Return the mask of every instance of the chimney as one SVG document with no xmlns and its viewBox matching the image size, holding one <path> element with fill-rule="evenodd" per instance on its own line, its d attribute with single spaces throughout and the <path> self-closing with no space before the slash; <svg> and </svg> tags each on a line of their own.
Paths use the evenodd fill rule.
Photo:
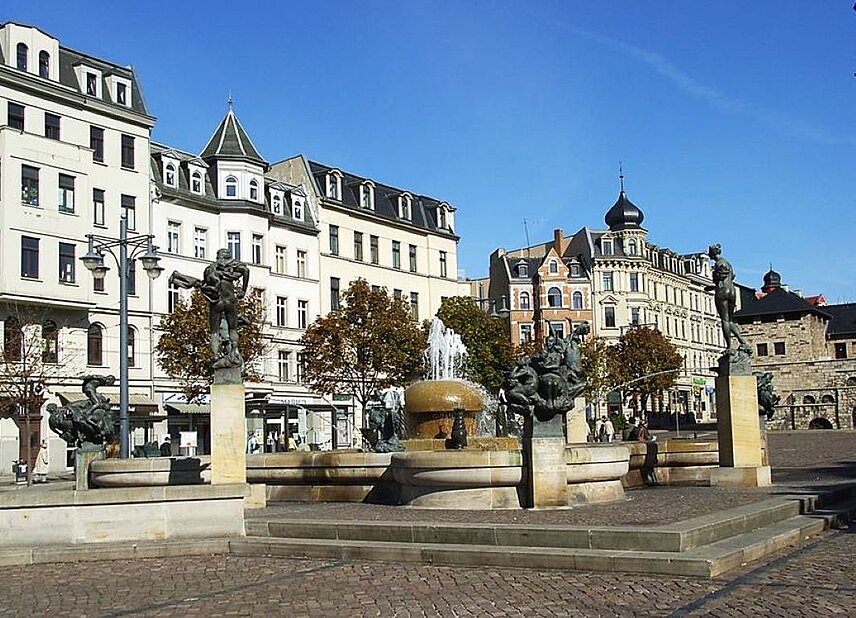
<svg viewBox="0 0 856 618">
<path fill-rule="evenodd" d="M 563 253 L 563 232 L 561 228 L 555 228 L 554 231 L 554 236 L 553 245 L 556 252 L 561 256 Z"/>
</svg>

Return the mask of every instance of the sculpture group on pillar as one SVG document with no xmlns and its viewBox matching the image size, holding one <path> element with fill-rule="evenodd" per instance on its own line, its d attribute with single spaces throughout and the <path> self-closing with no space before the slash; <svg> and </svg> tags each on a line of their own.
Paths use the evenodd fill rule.
<svg viewBox="0 0 856 618">
<path fill-rule="evenodd" d="M 751 375 L 750 361 L 751 349 L 740 332 L 739 326 L 734 320 L 734 314 L 737 298 L 737 292 L 734 282 L 734 272 L 732 266 L 721 254 L 721 246 L 713 243 L 708 250 L 708 256 L 714 261 L 712 277 L 714 285 L 706 287 L 707 291 L 714 290 L 714 303 L 721 322 L 721 326 L 726 348 L 719 360 L 718 373 L 722 375 Z M 736 349 L 731 348 L 732 337 L 736 338 L 738 342 Z"/>
<path fill-rule="evenodd" d="M 774 416 L 775 408 L 780 402 L 781 397 L 775 391 L 773 385 L 773 374 L 770 372 L 756 372 L 757 394 L 759 409 L 759 415 L 766 417 L 767 422 Z"/>
<path fill-rule="evenodd" d="M 61 408 L 52 403 L 46 406 L 49 413 L 49 427 L 71 446 L 87 449 L 102 448 L 116 438 L 115 417 L 111 409 L 110 400 L 96 391 L 98 387 L 111 385 L 116 381 L 113 375 L 88 375 L 83 377 L 82 392 L 87 396 L 85 400 L 71 402 Z"/>
<path fill-rule="evenodd" d="M 185 289 L 199 289 L 209 304 L 210 345 L 213 358 L 212 369 L 241 368 L 243 363 L 238 344 L 238 327 L 248 322 L 238 313 L 237 301 L 245 296 L 249 281 L 249 269 L 246 264 L 232 257 L 229 249 L 219 249 L 216 255 L 216 260 L 207 266 L 203 274 L 203 278 L 199 279 L 174 271 L 170 277 L 170 285 Z"/>
<path fill-rule="evenodd" d="M 400 440 L 405 436 L 405 422 L 403 389 L 396 387 L 390 387 L 381 392 L 375 392 L 371 398 L 366 402 L 365 409 L 367 427 L 361 430 L 364 438 L 373 452 L 383 453 L 404 451 L 404 447 Z"/>
<path fill-rule="evenodd" d="M 519 414 L 523 416 L 530 436 L 532 428 L 539 423 L 549 423 L 559 415 L 563 415 L 573 408 L 574 400 L 584 392 L 586 384 L 581 367 L 580 348 L 583 337 L 590 331 L 588 322 L 577 325 L 565 339 L 557 337 L 551 332 L 547 338 L 543 349 L 534 356 L 522 358 L 510 372 L 504 386 L 508 414 Z"/>
</svg>

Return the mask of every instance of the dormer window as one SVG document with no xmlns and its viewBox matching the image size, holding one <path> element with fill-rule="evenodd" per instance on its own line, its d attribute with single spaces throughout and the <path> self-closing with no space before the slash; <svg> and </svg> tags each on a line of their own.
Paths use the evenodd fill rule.
<svg viewBox="0 0 856 618">
<path fill-rule="evenodd" d="M 24 71 L 28 71 L 28 48 L 26 44 L 22 43 L 18 43 L 16 49 L 16 65 L 18 70 Z"/>
<path fill-rule="evenodd" d="M 628 255 L 637 255 L 638 253 L 637 247 L 637 243 L 635 239 L 630 239 L 628 242 L 627 248 Z"/>
<path fill-rule="evenodd" d="M 336 200 L 340 200 L 341 198 L 340 177 L 334 173 L 329 173 L 327 176 L 327 197 Z"/>
<path fill-rule="evenodd" d="M 558 264 L 556 260 L 550 260 L 548 265 L 549 273 L 552 274 L 557 274 L 558 272 Z"/>
<path fill-rule="evenodd" d="M 127 105 L 127 85 L 121 82 L 117 82 L 116 87 L 116 102 L 121 105 Z"/>
<path fill-rule="evenodd" d="M 437 225 L 439 229 L 444 230 L 448 229 L 448 220 L 446 208 L 441 204 L 438 209 Z"/>
<path fill-rule="evenodd" d="M 580 265 L 574 263 L 569 266 L 570 270 L 570 276 L 573 277 L 579 277 L 580 275 Z"/>
<path fill-rule="evenodd" d="M 293 218 L 296 220 L 303 220 L 303 208 L 302 204 L 300 200 L 295 199 L 293 202 Z"/>
<path fill-rule="evenodd" d="M 39 76 L 43 78 L 49 78 L 50 72 L 50 54 L 46 51 L 41 51 L 39 54 Z"/>
<path fill-rule="evenodd" d="M 408 194 L 404 194 L 399 197 L 399 217 L 408 220 L 412 220 L 411 198 Z"/>
<path fill-rule="evenodd" d="M 254 179 L 250 181 L 250 191 L 249 196 L 251 201 L 258 201 L 258 182 Z"/>
<path fill-rule="evenodd" d="M 170 162 L 165 165 L 164 181 L 167 186 L 174 187 L 176 186 L 176 168 L 174 164 Z"/>
<path fill-rule="evenodd" d="M 528 263 L 522 262 L 517 264 L 516 268 L 517 276 L 520 277 L 528 277 Z"/>
<path fill-rule="evenodd" d="M 368 182 L 364 182 L 360 188 L 361 194 L 360 201 L 362 208 L 369 210 L 374 209 L 374 185 Z"/>
<path fill-rule="evenodd" d="M 86 72 L 86 92 L 87 96 L 97 96 L 98 87 L 98 76 L 94 73 L 90 72 Z"/>
<path fill-rule="evenodd" d="M 200 194 L 202 193 L 202 174 L 198 171 L 194 171 L 191 176 L 191 190 L 193 193 Z"/>
<path fill-rule="evenodd" d="M 237 191 L 238 181 L 235 176 L 228 176 L 225 180 L 225 187 L 226 197 L 237 197 Z"/>
<path fill-rule="evenodd" d="M 602 255 L 613 255 L 613 244 L 611 240 L 604 239 L 601 242 Z"/>
<path fill-rule="evenodd" d="M 278 194 L 274 194 L 272 198 L 272 210 L 274 214 L 278 215 L 282 215 L 282 202 L 281 198 Z"/>
</svg>

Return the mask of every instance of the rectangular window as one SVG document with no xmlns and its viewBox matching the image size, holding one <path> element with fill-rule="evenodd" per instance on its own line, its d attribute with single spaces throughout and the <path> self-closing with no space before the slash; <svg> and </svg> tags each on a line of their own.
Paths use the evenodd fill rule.
<svg viewBox="0 0 856 618">
<path fill-rule="evenodd" d="M 39 206 L 39 169 L 26 165 L 22 165 L 22 195 L 21 199 L 23 203 L 35 206 Z"/>
<path fill-rule="evenodd" d="M 565 329 L 564 327 L 564 323 L 560 322 L 550 322 L 550 328 L 552 332 L 557 338 L 562 339 L 564 338 Z"/>
<path fill-rule="evenodd" d="M 602 287 L 603 291 L 614 291 L 613 282 L 613 273 L 610 271 L 602 273 Z"/>
<path fill-rule="evenodd" d="M 774 342 L 774 354 L 777 355 L 784 355 L 786 352 L 785 342 L 781 341 L 783 342 Z"/>
<path fill-rule="evenodd" d="M 394 300 L 398 301 L 402 300 L 402 290 L 398 289 L 394 289 L 393 292 L 393 296 Z"/>
<path fill-rule="evenodd" d="M 605 306 L 604 309 L 604 319 L 605 327 L 610 328 L 614 328 L 616 324 L 615 319 L 615 308 L 611 306 Z"/>
<path fill-rule="evenodd" d="M 93 277 L 92 279 L 93 283 L 93 290 L 99 292 L 105 292 L 105 279 L 103 278 L 97 279 Z"/>
<path fill-rule="evenodd" d="M 274 265 L 276 274 L 286 274 L 287 261 L 286 260 L 286 253 L 287 249 L 285 246 L 277 245 L 275 248 L 275 263 Z"/>
<path fill-rule="evenodd" d="M 446 278 L 448 273 L 447 272 L 447 251 L 439 251 L 440 277 Z"/>
<path fill-rule="evenodd" d="M 297 306 L 298 328 L 303 329 L 307 328 L 308 322 L 308 300 L 297 300 Z"/>
<path fill-rule="evenodd" d="M 39 275 L 39 239 L 34 237 L 22 236 L 21 241 L 21 277 L 27 278 L 38 279 Z"/>
<path fill-rule="evenodd" d="M 60 140 L 60 117 L 56 115 L 48 113 L 45 113 L 45 132 L 44 134 L 46 138 L 54 140 Z"/>
<path fill-rule="evenodd" d="M 834 345 L 835 359 L 847 359 L 847 347 L 846 342 L 836 342 Z"/>
<path fill-rule="evenodd" d="M 93 224 L 101 226 L 105 225 L 105 195 L 104 190 L 98 189 L 93 189 Z"/>
<path fill-rule="evenodd" d="M 371 263 L 375 265 L 379 264 L 379 237 L 374 235 L 370 235 L 370 259 Z"/>
<path fill-rule="evenodd" d="M 354 231 L 354 259 L 357 261 L 363 261 L 363 233 Z"/>
<path fill-rule="evenodd" d="M 116 100 L 118 104 L 123 105 L 127 105 L 127 87 L 125 83 L 118 82 L 116 85 Z"/>
<path fill-rule="evenodd" d="M 25 106 L 16 103 L 9 102 L 7 106 L 7 123 L 9 127 L 20 131 L 24 131 L 25 119 Z"/>
<path fill-rule="evenodd" d="M 135 165 L 135 155 L 134 136 L 124 135 L 121 136 L 121 166 L 126 169 L 134 169 Z"/>
<path fill-rule="evenodd" d="M 339 255 L 339 236 L 338 234 L 339 230 L 338 226 L 330 225 L 329 228 L 329 250 L 332 255 Z"/>
<path fill-rule="evenodd" d="M 340 298 L 340 279 L 336 277 L 330 277 L 330 301 L 331 311 L 338 310 L 340 306 L 339 302 Z"/>
<path fill-rule="evenodd" d="M 392 264 L 393 268 L 399 269 L 401 268 L 400 241 L 392 241 Z"/>
<path fill-rule="evenodd" d="M 757 356 L 769 356 L 768 343 L 758 343 L 756 346 L 757 352 Z"/>
<path fill-rule="evenodd" d="M 410 292 L 410 304 L 411 312 L 413 319 L 418 321 L 419 317 L 419 294 L 416 292 Z"/>
<path fill-rule="evenodd" d="M 176 254 L 180 253 L 180 238 L 181 224 L 177 222 L 168 221 L 167 240 L 167 253 Z"/>
<path fill-rule="evenodd" d="M 277 363 L 278 369 L 278 378 L 280 382 L 290 382 L 291 351 L 279 350 L 278 353 Z"/>
<path fill-rule="evenodd" d="M 409 268 L 410 272 L 417 272 L 417 247 L 411 244 L 409 247 Z"/>
<path fill-rule="evenodd" d="M 100 128 L 101 127 L 90 126 L 90 147 L 93 151 L 93 160 L 97 162 L 104 162 L 104 129 Z"/>
<path fill-rule="evenodd" d="M 287 297 L 278 296 L 276 299 L 276 325 L 282 327 L 287 326 Z"/>
<path fill-rule="evenodd" d="M 136 296 L 136 268 L 137 260 L 129 260 L 128 278 L 127 285 L 128 294 L 132 296 Z"/>
<path fill-rule="evenodd" d="M 75 177 L 64 174 L 58 174 L 58 211 L 64 213 L 74 213 L 75 209 L 74 189 Z"/>
<path fill-rule="evenodd" d="M 205 259 L 207 255 L 207 232 L 206 228 L 196 227 L 194 229 L 194 257 L 201 259 Z"/>
<path fill-rule="evenodd" d="M 532 341 L 534 337 L 532 324 L 521 324 L 519 328 L 520 328 L 520 341 L 525 342 Z"/>
<path fill-rule="evenodd" d="M 67 243 L 59 242 L 59 281 L 66 283 L 74 283 L 75 279 L 75 244 Z"/>
<path fill-rule="evenodd" d="M 179 301 L 180 295 L 179 288 L 173 284 L 168 284 L 168 312 L 171 313 L 173 312 Z"/>
<path fill-rule="evenodd" d="M 631 324 L 635 326 L 635 325 L 639 325 L 640 321 L 640 309 L 637 307 L 631 307 Z"/>
<path fill-rule="evenodd" d="M 639 274 L 635 272 L 629 273 L 629 286 L 631 292 L 639 292 Z"/>
<path fill-rule="evenodd" d="M 253 234 L 252 237 L 252 263 L 256 265 L 262 265 L 263 235 Z"/>
<path fill-rule="evenodd" d="M 305 369 L 305 358 L 303 352 L 298 352 L 297 355 L 296 380 L 296 382 L 301 383 L 304 381 Z"/>
<path fill-rule="evenodd" d="M 240 232 L 227 232 L 227 247 L 232 257 L 237 260 L 241 260 L 241 243 Z"/>
<path fill-rule="evenodd" d="M 98 77 L 95 73 L 87 72 L 86 75 L 86 94 L 89 96 L 97 96 L 97 83 Z"/>
<path fill-rule="evenodd" d="M 120 199 L 121 203 L 121 209 L 122 215 L 126 220 L 128 230 L 136 230 L 136 220 L 135 197 L 122 194 Z"/>
<path fill-rule="evenodd" d="M 296 266 L 297 264 L 297 276 L 300 278 L 306 278 L 307 258 L 307 252 L 302 250 L 298 250 L 297 253 Z"/>
</svg>

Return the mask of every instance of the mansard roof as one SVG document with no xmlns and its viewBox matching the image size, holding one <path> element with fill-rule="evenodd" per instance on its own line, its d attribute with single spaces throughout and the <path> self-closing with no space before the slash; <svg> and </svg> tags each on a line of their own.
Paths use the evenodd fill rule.
<svg viewBox="0 0 856 618">
<path fill-rule="evenodd" d="M 267 166 L 267 162 L 261 156 L 235 114 L 230 102 L 229 109 L 200 155 L 204 159 L 214 158 L 219 159 L 246 160 Z"/>
<path fill-rule="evenodd" d="M 800 296 L 783 288 L 776 288 L 759 298 L 755 297 L 754 301 L 750 299 L 739 311 L 735 313 L 735 318 L 740 322 L 747 322 L 753 318 L 774 315 L 787 315 L 811 313 L 828 319 L 832 317 L 828 311 L 829 306 L 825 307 L 822 311 L 809 303 Z"/>
<path fill-rule="evenodd" d="M 833 316 L 827 328 L 827 335 L 831 338 L 848 338 L 856 336 L 856 303 L 844 303 L 846 304 L 827 305 L 823 307 L 823 311 Z"/>
<path fill-rule="evenodd" d="M 407 190 L 390 186 L 377 181 L 346 172 L 337 168 L 313 161 L 308 161 L 310 171 L 315 179 L 323 197 L 326 175 L 331 172 L 336 172 L 342 177 L 341 186 L 341 204 L 350 210 L 361 213 L 369 212 L 386 219 L 406 225 L 410 225 L 436 233 L 445 234 L 457 238 L 451 228 L 442 229 L 438 227 L 437 215 L 439 207 L 443 206 L 448 211 L 456 210 L 445 202 Z M 374 188 L 374 210 L 368 211 L 360 205 L 360 185 L 370 181 Z M 412 198 L 411 207 L 412 220 L 403 220 L 398 215 L 398 198 L 405 194 Z"/>
</svg>

